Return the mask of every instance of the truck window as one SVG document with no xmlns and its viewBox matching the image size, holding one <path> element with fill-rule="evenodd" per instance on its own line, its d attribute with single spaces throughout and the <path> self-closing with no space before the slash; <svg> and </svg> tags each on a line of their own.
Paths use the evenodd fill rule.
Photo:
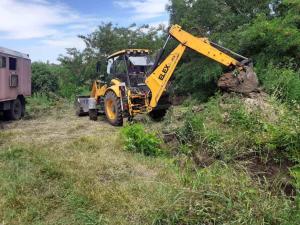
<svg viewBox="0 0 300 225">
<path fill-rule="evenodd" d="M 17 59 L 15 58 L 9 57 L 9 70 L 13 70 L 13 71 L 17 70 Z"/>
<path fill-rule="evenodd" d="M 6 57 L 2 56 L 0 56 L 0 68 L 6 68 Z"/>
</svg>

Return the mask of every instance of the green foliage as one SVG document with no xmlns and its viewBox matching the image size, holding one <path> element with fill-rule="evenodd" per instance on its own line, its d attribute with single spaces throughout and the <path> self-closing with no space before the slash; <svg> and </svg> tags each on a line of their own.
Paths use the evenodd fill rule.
<svg viewBox="0 0 300 225">
<path fill-rule="evenodd" d="M 86 36 L 79 36 L 87 43 L 87 48 L 85 51 L 90 53 L 90 57 L 91 56 L 96 54 L 97 57 L 105 57 L 115 52 L 123 49 L 134 48 L 144 48 L 154 50 L 161 48 L 163 44 L 163 39 L 160 33 L 165 31 L 165 27 L 162 25 L 157 28 L 146 25 L 138 27 L 134 24 L 128 27 L 120 27 L 116 26 L 111 23 L 102 23 L 94 32 Z"/>
<path fill-rule="evenodd" d="M 199 58 L 187 63 L 185 63 L 179 67 L 175 74 L 175 93 L 181 95 L 186 96 L 190 94 L 200 100 L 204 101 L 208 100 L 208 98 L 214 94 L 217 89 L 216 82 L 217 78 L 222 72 L 221 68 L 217 64 L 206 59 L 199 59 Z M 203 68 L 203 63 L 206 63 L 207 66 Z"/>
<path fill-rule="evenodd" d="M 177 131 L 177 135 L 179 139 L 182 143 L 191 143 L 198 142 L 202 132 L 203 132 L 204 128 L 204 119 L 201 114 L 198 114 L 196 115 L 193 113 L 188 112 L 185 116 L 184 126 Z"/>
<path fill-rule="evenodd" d="M 162 154 L 161 145 L 161 141 L 154 133 L 150 132 L 146 132 L 144 126 L 140 124 L 135 124 L 133 125 L 124 127 L 121 132 L 123 137 L 125 146 L 125 150 L 138 153 L 141 153 L 147 156 L 157 156 L 161 154 Z"/>
<path fill-rule="evenodd" d="M 269 65 L 269 66 L 260 70 L 259 69 L 260 78 L 263 83 L 265 88 L 268 92 L 273 94 L 276 97 L 284 101 L 288 102 L 292 104 L 295 103 L 300 104 L 300 72 L 297 72 L 292 69 L 286 68 L 278 68 L 272 65 Z"/>
<path fill-rule="evenodd" d="M 296 163 L 300 163 L 300 153 L 299 149 L 300 143 L 300 121 L 297 113 L 291 111 L 286 107 L 271 99 L 262 101 L 260 100 L 254 100 L 244 101 L 236 96 L 226 97 L 217 96 L 213 98 L 206 104 L 203 112 L 194 114 L 190 108 L 184 116 L 184 120 L 183 125 L 176 130 L 177 138 L 184 148 L 180 147 L 178 151 L 182 153 L 187 152 L 190 154 L 194 152 L 203 151 L 215 158 L 228 162 L 254 153 L 259 156 L 264 160 L 282 161 L 287 160 Z M 187 146 L 189 146 L 189 150 L 186 150 Z"/>
<path fill-rule="evenodd" d="M 218 32 L 227 32 L 235 29 L 242 24 L 248 23 L 255 17 L 257 13 L 262 12 L 268 11 L 268 5 L 269 1 L 265 0 L 261 1 L 251 0 L 247 1 L 247 0 L 236 1 L 232 0 L 196 0 L 198 1 L 192 0 L 183 1 L 177 0 L 171 0 L 168 9 L 171 15 L 171 23 L 177 23 L 182 25 L 187 29 L 193 29 L 194 32 L 202 35 L 212 34 Z"/>
<path fill-rule="evenodd" d="M 48 95 L 44 93 L 35 93 L 29 98 L 27 98 L 27 103 L 28 101 L 27 107 L 27 111 L 30 116 L 35 116 L 40 115 L 45 113 L 54 105 L 54 101 L 55 97 L 51 97 Z"/>
<path fill-rule="evenodd" d="M 32 64 L 32 89 L 33 93 L 37 93 L 37 92 L 46 94 L 53 93 L 57 92 L 58 88 L 58 78 L 53 72 L 51 68 L 51 65 L 39 62 L 35 62 L 33 63 Z"/>
</svg>

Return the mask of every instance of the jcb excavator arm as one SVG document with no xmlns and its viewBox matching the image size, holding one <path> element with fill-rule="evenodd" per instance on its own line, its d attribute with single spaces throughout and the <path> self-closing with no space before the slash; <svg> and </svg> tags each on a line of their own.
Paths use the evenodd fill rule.
<svg viewBox="0 0 300 225">
<path fill-rule="evenodd" d="M 257 88 L 258 84 L 256 76 L 251 67 L 244 65 L 236 59 L 225 53 L 213 46 L 207 38 L 200 38 L 196 37 L 189 33 L 185 31 L 178 25 L 173 25 L 169 32 L 170 36 L 174 38 L 181 43 L 178 46 L 146 79 L 146 85 L 150 88 L 151 94 L 150 107 L 154 108 L 157 106 L 158 102 L 166 88 L 167 85 L 174 72 L 174 71 L 187 47 L 194 50 L 199 53 L 212 59 L 228 67 L 232 67 L 238 71 L 238 75 L 231 74 L 226 76 L 219 82 L 223 82 L 227 85 L 229 90 L 240 92 L 250 92 Z M 236 77 L 233 83 L 227 84 L 226 81 L 230 75 Z M 249 84 L 249 80 L 251 81 L 251 85 Z M 242 57 L 244 59 L 248 58 Z"/>
</svg>

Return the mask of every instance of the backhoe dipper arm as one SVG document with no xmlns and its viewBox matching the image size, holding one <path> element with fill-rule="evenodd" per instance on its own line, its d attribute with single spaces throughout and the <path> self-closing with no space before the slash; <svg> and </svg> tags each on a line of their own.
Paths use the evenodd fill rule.
<svg viewBox="0 0 300 225">
<path fill-rule="evenodd" d="M 170 35 L 181 43 L 178 46 L 146 79 L 146 85 L 150 88 L 152 96 L 151 95 L 150 106 L 151 108 L 155 108 L 157 106 L 158 102 L 166 88 L 168 82 L 172 76 L 176 67 L 187 47 L 191 48 L 197 52 L 206 56 L 226 66 L 232 66 L 239 67 L 240 63 L 235 59 L 214 47 L 206 38 L 200 38 L 196 37 L 189 33 L 185 31 L 178 25 L 173 25 L 169 32 Z"/>
</svg>

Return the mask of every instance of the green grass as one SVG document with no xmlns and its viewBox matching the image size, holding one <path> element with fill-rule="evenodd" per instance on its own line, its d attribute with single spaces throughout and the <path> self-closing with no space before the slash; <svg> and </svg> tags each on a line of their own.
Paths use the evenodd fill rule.
<svg viewBox="0 0 300 225">
<path fill-rule="evenodd" d="M 185 180 L 189 188 L 180 192 L 173 200 L 173 204 L 164 206 L 162 210 L 159 211 L 154 224 L 298 224 L 295 220 L 289 218 L 297 212 L 291 210 L 289 201 L 283 198 L 270 195 L 267 190 L 262 189 L 253 183 L 252 179 L 243 168 L 238 168 L 218 162 L 207 168 L 198 171 L 194 176 L 190 177 L 189 181 Z"/>
<path fill-rule="evenodd" d="M 0 216 L 4 222 L 11 224 L 100 224 L 104 222 L 100 212 L 91 207 L 90 200 L 76 190 L 74 181 L 69 177 L 64 174 L 60 167 L 35 150 L 29 148 L 19 147 L 14 147 L 3 151 L 0 155 L 1 161 L 1 172 L 0 176 L 1 186 L 0 192 L 3 200 L 1 203 L 1 210 Z M 49 217 L 49 221 L 45 221 Z"/>
</svg>

